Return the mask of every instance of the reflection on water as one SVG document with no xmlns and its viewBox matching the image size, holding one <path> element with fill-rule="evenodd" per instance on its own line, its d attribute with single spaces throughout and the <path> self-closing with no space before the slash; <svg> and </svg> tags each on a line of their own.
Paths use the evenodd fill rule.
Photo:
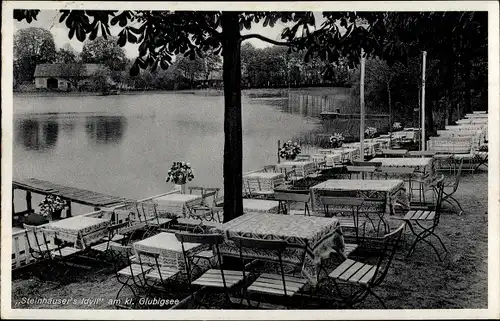
<svg viewBox="0 0 500 321">
<path fill-rule="evenodd" d="M 16 142 L 22 144 L 27 150 L 44 151 L 54 148 L 57 142 L 59 134 L 59 125 L 56 118 L 38 119 L 27 118 L 18 120 L 15 126 L 17 128 L 16 135 Z"/>
<path fill-rule="evenodd" d="M 115 144 L 119 143 L 122 139 L 125 131 L 126 123 L 126 118 L 122 116 L 87 116 L 85 122 L 86 132 L 91 139 L 93 141 L 99 144 L 105 144 L 110 143 Z"/>
</svg>

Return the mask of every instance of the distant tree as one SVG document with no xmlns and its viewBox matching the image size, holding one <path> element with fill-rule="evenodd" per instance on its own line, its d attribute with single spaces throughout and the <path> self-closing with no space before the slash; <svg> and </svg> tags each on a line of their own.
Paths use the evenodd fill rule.
<svg viewBox="0 0 500 321">
<path fill-rule="evenodd" d="M 76 54 L 71 51 L 60 48 L 56 53 L 55 63 L 63 63 L 65 64 L 74 63 L 76 62 Z"/>
<path fill-rule="evenodd" d="M 90 63 L 103 64 L 110 68 L 113 71 L 123 71 L 127 63 L 127 59 L 124 51 L 117 43 L 118 38 L 109 36 L 107 39 L 103 37 L 98 37 L 93 40 L 89 40 L 85 41 L 82 49 L 81 58 L 84 63 Z"/>
<path fill-rule="evenodd" d="M 111 73 L 109 69 L 107 68 L 97 70 L 90 78 L 89 81 L 90 87 L 89 89 L 96 92 L 106 93 L 110 91 L 111 85 Z"/>
<path fill-rule="evenodd" d="M 21 29 L 16 32 L 14 36 L 13 48 L 14 66 L 14 78 L 18 81 L 29 81 L 33 80 L 35 69 L 38 64 L 51 63 L 55 61 L 56 55 L 56 50 L 53 35 L 47 30 L 41 28 L 29 27 L 31 28 Z"/>
</svg>

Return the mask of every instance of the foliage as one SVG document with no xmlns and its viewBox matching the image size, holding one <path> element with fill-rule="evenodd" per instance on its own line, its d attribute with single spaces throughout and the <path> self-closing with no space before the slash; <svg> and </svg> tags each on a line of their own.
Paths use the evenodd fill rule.
<svg viewBox="0 0 500 321">
<path fill-rule="evenodd" d="M 14 36 L 13 46 L 14 68 L 14 78 L 17 81 L 29 81 L 33 79 L 36 66 L 39 64 L 54 62 L 56 57 L 56 50 L 54 40 L 52 34 L 48 31 L 42 28 L 29 27 L 31 28 L 21 29 L 16 32 Z"/>
<path fill-rule="evenodd" d="M 104 93 L 107 93 L 111 89 L 113 82 L 111 78 L 111 71 L 107 68 L 103 68 L 105 69 L 100 69 L 95 72 L 90 78 L 88 82 L 88 89 L 92 91 Z"/>
<path fill-rule="evenodd" d="M 168 170 L 168 175 L 166 178 L 166 182 L 172 182 L 175 184 L 180 185 L 185 184 L 193 179 L 194 179 L 194 173 L 190 165 L 190 163 L 180 162 L 174 162 L 169 171 Z"/>
<path fill-rule="evenodd" d="M 291 160 L 295 159 L 301 152 L 301 148 L 299 144 L 297 142 L 293 142 L 289 140 L 283 144 L 279 151 L 279 156 L 284 159 Z"/>
<path fill-rule="evenodd" d="M 81 58 L 84 63 L 88 63 L 103 64 L 110 68 L 111 71 L 123 70 L 127 62 L 124 50 L 117 44 L 118 38 L 110 36 L 106 38 L 102 37 L 98 37 L 93 40 L 89 40 L 85 41 L 82 49 Z"/>
<path fill-rule="evenodd" d="M 365 137 L 370 138 L 374 138 L 377 134 L 378 133 L 377 128 L 373 127 L 367 127 L 365 131 Z"/>
<path fill-rule="evenodd" d="M 330 145 L 332 148 L 336 148 L 341 147 L 344 141 L 344 138 L 342 134 L 336 133 L 331 136 L 330 135 L 329 142 L 330 140 Z"/>
<path fill-rule="evenodd" d="M 55 63 L 62 63 L 66 64 L 75 63 L 77 59 L 76 60 L 76 55 L 74 52 L 64 49 L 60 48 L 56 53 Z"/>
<path fill-rule="evenodd" d="M 393 131 L 399 131 L 403 129 L 401 123 L 399 122 L 395 122 L 392 126 Z"/>
<path fill-rule="evenodd" d="M 51 195 L 47 195 L 43 201 L 39 204 L 41 214 L 44 216 L 50 216 L 56 211 L 62 210 L 63 209 L 67 207 L 67 203 L 58 196 Z"/>
</svg>

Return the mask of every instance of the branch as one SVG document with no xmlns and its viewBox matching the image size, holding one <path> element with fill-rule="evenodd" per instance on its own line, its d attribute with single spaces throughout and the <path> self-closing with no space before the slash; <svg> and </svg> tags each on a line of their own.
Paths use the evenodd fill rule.
<svg viewBox="0 0 500 321">
<path fill-rule="evenodd" d="M 259 34 L 247 34 L 249 35 L 245 35 L 240 38 L 241 41 L 247 40 L 252 38 L 256 38 L 269 43 L 279 46 L 287 46 L 289 47 L 295 45 L 291 42 L 281 42 L 273 40 L 269 38 L 263 36 Z"/>
</svg>

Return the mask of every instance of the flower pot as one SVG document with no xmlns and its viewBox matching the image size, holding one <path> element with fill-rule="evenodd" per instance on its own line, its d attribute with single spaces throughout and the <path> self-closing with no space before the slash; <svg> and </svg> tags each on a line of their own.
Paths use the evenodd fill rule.
<svg viewBox="0 0 500 321">
<path fill-rule="evenodd" d="M 175 188 L 176 190 L 180 190 L 181 194 L 187 194 L 187 186 L 184 182 L 183 184 L 175 184 Z"/>
<path fill-rule="evenodd" d="M 50 215 L 52 220 L 60 220 L 61 218 L 62 213 L 62 209 L 58 209 L 60 210 L 54 210 Z"/>
</svg>

